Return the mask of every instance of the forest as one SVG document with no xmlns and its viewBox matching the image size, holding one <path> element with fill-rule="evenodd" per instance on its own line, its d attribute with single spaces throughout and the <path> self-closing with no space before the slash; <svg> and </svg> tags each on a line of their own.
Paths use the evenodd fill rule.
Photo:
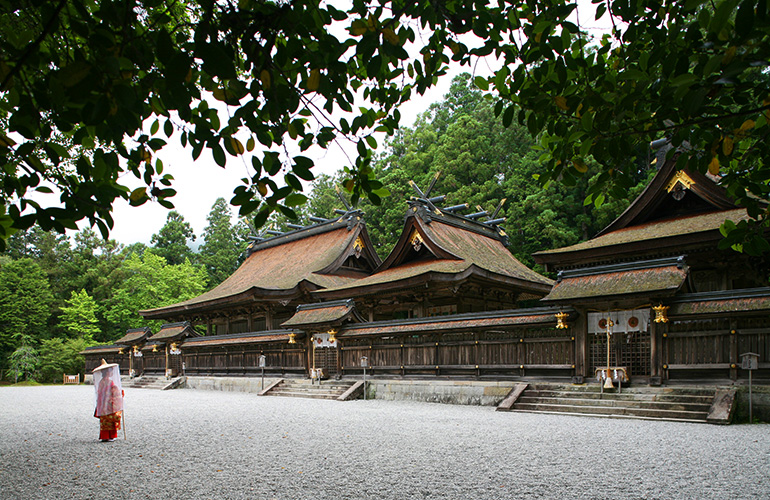
<svg viewBox="0 0 770 500">
<path fill-rule="evenodd" d="M 14 381 L 25 379 L 47 382 L 61 380 L 61 374 L 82 372 L 83 360 L 79 353 L 88 346 L 112 342 L 124 335 L 127 329 L 149 326 L 156 332 L 161 325 L 143 320 L 136 311 L 167 305 L 191 298 L 221 283 L 241 264 L 249 239 L 257 231 L 243 218 L 235 218 L 229 203 L 222 197 L 211 208 L 203 234 L 196 236 L 183 214 L 169 210 L 165 224 L 151 239 L 150 246 L 140 243 L 125 245 L 102 238 L 90 227 L 64 236 L 35 227 L 12 234 L 0 262 L 0 366 L 4 379 Z M 419 116 L 413 126 L 399 129 L 373 163 L 373 170 L 390 192 L 377 207 L 367 200 L 359 202 L 374 244 L 384 258 L 398 239 L 406 207 L 405 200 L 414 195 L 408 181 L 426 186 L 437 172 L 442 172 L 433 193 L 446 194 L 445 206 L 464 203 L 490 211 L 505 199 L 501 213 L 508 219 L 502 226 L 510 237 L 510 251 L 521 261 L 539 271 L 530 257 L 534 251 L 574 244 L 590 237 L 614 219 L 644 187 L 654 170 L 646 160 L 635 168 L 634 184 L 625 200 L 586 204 L 587 190 L 600 168 L 590 164 L 588 174 L 571 183 L 552 183 L 543 189 L 537 179 L 542 167 L 535 141 L 524 126 L 504 127 L 493 111 L 496 103 L 474 85 L 470 74 L 456 76 L 448 93 Z M 311 224 L 308 216 L 334 217 L 334 210 L 343 207 L 336 188 L 346 174 L 341 170 L 336 176 L 319 176 L 308 189 L 308 202 L 298 208 L 299 221 L 272 216 L 267 227 L 288 231 L 287 222 Z"/>
</svg>

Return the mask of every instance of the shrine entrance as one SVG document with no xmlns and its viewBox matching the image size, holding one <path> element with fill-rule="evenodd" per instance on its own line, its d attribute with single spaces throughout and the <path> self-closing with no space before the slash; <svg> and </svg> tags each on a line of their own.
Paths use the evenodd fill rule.
<svg viewBox="0 0 770 500">
<path fill-rule="evenodd" d="M 313 335 L 312 341 L 313 345 L 313 360 L 312 367 L 313 369 L 322 371 L 322 378 L 332 378 L 337 376 L 339 372 L 338 365 L 338 344 L 333 334 L 327 333 L 318 333 Z"/>
<path fill-rule="evenodd" d="M 607 367 L 608 350 L 607 346 L 609 325 L 609 367 L 623 367 L 630 378 L 637 377 L 647 377 L 651 375 L 651 341 L 649 324 L 650 318 L 650 309 L 638 309 L 634 310 L 587 313 L 590 354 L 590 375 L 594 374 L 598 368 Z"/>
</svg>

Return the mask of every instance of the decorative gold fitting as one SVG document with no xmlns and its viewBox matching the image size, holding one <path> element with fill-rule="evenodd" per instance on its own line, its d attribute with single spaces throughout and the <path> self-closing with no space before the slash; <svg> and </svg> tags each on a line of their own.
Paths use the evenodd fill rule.
<svg viewBox="0 0 770 500">
<path fill-rule="evenodd" d="M 424 242 L 420 234 L 415 230 L 412 234 L 412 235 L 409 242 L 413 247 L 415 251 L 420 251 L 421 247 Z"/>
<path fill-rule="evenodd" d="M 667 338 L 667 333 L 663 333 L 663 337 L 666 338 Z"/>
<path fill-rule="evenodd" d="M 135 345 L 131 348 L 133 348 L 133 352 L 135 352 L 135 353 L 139 351 L 138 346 Z"/>
<path fill-rule="evenodd" d="M 656 323 L 667 323 L 669 320 L 667 316 L 667 312 L 670 306 L 665 306 L 661 304 L 652 308 L 656 314 L 654 321 Z"/>
<path fill-rule="evenodd" d="M 668 365 L 666 364 L 664 364 L 663 367 L 664 369 L 668 369 Z"/>
<path fill-rule="evenodd" d="M 170 345 L 170 349 L 172 350 L 176 350 L 178 348 L 178 344 L 177 343 L 173 343 Z"/>
<path fill-rule="evenodd" d="M 330 330 L 329 333 L 329 342 L 336 342 L 336 335 L 337 331 L 335 330 Z"/>
<path fill-rule="evenodd" d="M 736 368 L 736 364 L 731 364 L 730 367 L 731 369 L 735 369 Z"/>
<path fill-rule="evenodd" d="M 296 334 L 292 333 L 290 333 L 288 343 L 291 344 L 296 344 Z"/>
<path fill-rule="evenodd" d="M 566 329 L 570 326 L 566 324 L 565 321 L 569 314 L 561 311 L 560 312 L 555 314 L 555 316 L 557 320 L 556 328 L 559 329 Z"/>
<path fill-rule="evenodd" d="M 520 369 L 524 369 L 524 365 L 520 365 Z"/>
<path fill-rule="evenodd" d="M 157 353 L 158 351 L 157 345 L 154 345 L 152 349 L 152 352 Z"/>
<path fill-rule="evenodd" d="M 690 189 L 694 182 L 687 174 L 682 171 L 678 171 L 672 179 L 671 179 L 666 187 L 666 191 L 669 193 L 677 188 L 677 184 L 681 184 L 682 187 L 678 189 Z"/>
<path fill-rule="evenodd" d="M 124 348 L 119 348 L 118 353 L 119 354 L 124 354 Z"/>
<path fill-rule="evenodd" d="M 731 334 L 734 335 L 736 334 L 736 331 L 735 330 L 731 330 Z"/>
</svg>

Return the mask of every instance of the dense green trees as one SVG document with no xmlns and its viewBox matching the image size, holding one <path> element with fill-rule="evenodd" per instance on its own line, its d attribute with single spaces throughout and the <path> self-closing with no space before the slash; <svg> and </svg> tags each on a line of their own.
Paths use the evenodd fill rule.
<svg viewBox="0 0 770 500">
<path fill-rule="evenodd" d="M 218 283 L 208 278 L 209 273 L 220 280 L 232 273 L 242 257 L 248 230 L 243 223 L 232 224 L 229 207 L 221 198 L 212 208 L 200 253 L 193 252 L 186 244 L 194 236 L 191 228 L 180 214 L 173 213 L 155 238 L 151 247 L 138 243 L 126 246 L 101 238 L 91 229 L 80 230 L 69 238 L 43 231 L 37 227 L 15 233 L 8 241 L 7 251 L 0 258 L 0 346 L 0 370 L 4 376 L 12 378 L 31 376 L 40 381 L 60 381 L 62 373 L 74 373 L 83 369 L 83 359 L 79 354 L 84 348 L 99 342 L 110 342 L 124 335 L 128 328 L 143 326 L 159 327 L 157 323 L 148 324 L 137 314 L 139 310 L 162 306 L 196 296 Z M 162 254 L 170 256 L 170 262 Z"/>
<path fill-rule="evenodd" d="M 242 221 L 233 226 L 231 221 L 232 215 L 230 208 L 224 198 L 218 198 L 207 218 L 207 225 L 203 232 L 203 243 L 200 248 L 197 258 L 205 267 L 208 274 L 210 288 L 216 286 L 229 276 L 240 264 L 248 243 L 247 237 L 251 231 Z"/>
</svg>

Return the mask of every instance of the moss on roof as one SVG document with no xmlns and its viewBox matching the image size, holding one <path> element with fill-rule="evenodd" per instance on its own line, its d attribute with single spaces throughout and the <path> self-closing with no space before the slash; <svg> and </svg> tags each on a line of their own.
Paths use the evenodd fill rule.
<svg viewBox="0 0 770 500">
<path fill-rule="evenodd" d="M 674 265 L 670 266 L 602 273 L 566 278 L 556 284 L 550 293 L 542 301 L 553 301 L 570 300 L 638 294 L 668 292 L 673 294 L 683 285 L 687 275 L 687 269 Z"/>
<path fill-rule="evenodd" d="M 718 229 L 725 220 L 730 220 L 736 223 L 749 218 L 745 209 L 732 209 L 734 210 L 719 211 L 696 215 L 675 217 L 670 219 L 658 220 L 617 230 L 587 241 L 566 247 L 536 252 L 533 256 L 541 256 L 563 254 L 585 250 L 649 241 L 651 245 L 655 245 L 654 240 L 698 233 L 713 232 L 715 238 L 721 237 Z"/>
</svg>

